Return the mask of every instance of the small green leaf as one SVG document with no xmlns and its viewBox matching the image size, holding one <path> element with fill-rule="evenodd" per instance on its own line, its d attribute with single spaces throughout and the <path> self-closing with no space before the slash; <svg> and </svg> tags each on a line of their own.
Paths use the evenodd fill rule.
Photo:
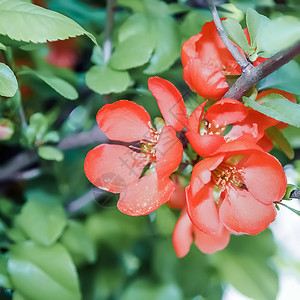
<svg viewBox="0 0 300 300">
<path fill-rule="evenodd" d="M 13 285 L 20 295 L 26 299 L 39 300 L 41 299 L 46 300 L 77 300 L 81 299 L 79 287 L 78 278 L 75 267 L 68 253 L 63 246 L 59 244 L 55 244 L 49 247 L 40 246 L 28 240 L 27 242 L 19 243 L 12 245 L 10 249 L 10 258 L 8 262 L 8 269 Z"/>
<path fill-rule="evenodd" d="M 268 54 L 267 58 L 274 54 L 291 46 L 300 41 L 300 23 L 299 19 L 291 17 L 286 17 L 284 18 L 283 17 L 276 19 L 272 20 L 267 23 L 262 27 L 260 29 L 257 36 L 258 43 L 260 50 Z"/>
<path fill-rule="evenodd" d="M 8 119 L 6 119 L 0 118 L 0 141 L 7 140 L 9 140 L 13 134 L 14 132 L 14 124 Z"/>
<path fill-rule="evenodd" d="M 0 95 L 6 97 L 13 97 L 16 93 L 18 89 L 18 83 L 16 78 L 13 72 L 6 64 L 2 63 L 0 63 Z"/>
<path fill-rule="evenodd" d="M 156 39 L 156 48 L 150 60 L 150 64 L 144 72 L 146 74 L 155 74 L 160 73 L 167 70 L 176 60 L 179 56 L 180 52 L 180 42 L 179 29 L 177 24 L 174 19 L 170 16 L 167 15 L 163 17 L 153 17 L 152 22 L 154 38 Z"/>
<path fill-rule="evenodd" d="M 1 43 L 0 44 L 0 50 L 6 50 L 7 49 L 5 45 Z"/>
<path fill-rule="evenodd" d="M 292 192 L 296 189 L 298 188 L 294 185 L 292 184 L 287 184 L 286 192 L 283 198 L 285 200 L 291 200 L 291 196 L 290 198 Z"/>
<path fill-rule="evenodd" d="M 269 94 L 259 100 L 260 105 L 255 101 L 247 97 L 243 97 L 246 106 L 248 106 L 262 113 L 279 121 L 298 127 L 300 127 L 300 105 L 291 102 L 281 95 L 277 94 Z"/>
<path fill-rule="evenodd" d="M 289 159 L 293 159 L 294 157 L 294 151 L 290 144 L 283 134 L 277 127 L 273 126 L 266 129 L 266 132 L 268 135 L 278 146 L 286 155 Z"/>
<path fill-rule="evenodd" d="M 149 61 L 152 53 L 155 46 L 155 41 L 151 38 L 152 37 L 145 32 L 138 35 L 131 36 L 122 42 L 117 45 L 113 53 L 109 62 L 109 65 L 113 68 L 117 70 L 124 70 L 137 67 L 143 65 Z"/>
<path fill-rule="evenodd" d="M 258 13 L 253 9 L 252 8 L 248 8 L 246 14 L 246 22 L 250 37 L 251 41 L 251 46 L 255 47 L 257 46 L 257 42 L 256 40 L 260 30 L 260 28 L 265 26 L 270 20 L 265 16 Z"/>
<path fill-rule="evenodd" d="M 60 78 L 56 77 L 52 75 L 44 74 L 40 72 L 31 69 L 27 67 L 23 67 L 24 72 L 23 70 L 17 74 L 22 75 L 32 75 L 37 77 L 48 85 L 52 88 L 58 93 L 65 98 L 70 100 L 74 100 L 78 98 L 78 94 L 76 90 L 71 84 L 64 80 Z"/>
<path fill-rule="evenodd" d="M 237 20 L 233 19 L 227 19 L 221 22 L 229 38 L 236 44 L 245 52 L 248 52 L 249 46 L 249 45 L 243 30 L 241 26 Z"/>
<path fill-rule="evenodd" d="M 17 220 L 17 224 L 27 236 L 36 242 L 46 246 L 53 244 L 60 236 L 65 227 L 67 222 L 66 217 L 64 210 L 59 202 L 54 199 L 45 197 L 40 199 L 34 198 L 28 200 L 22 208 L 20 215 L 18 215 Z"/>
<path fill-rule="evenodd" d="M 117 71 L 112 69 L 108 66 L 93 66 L 86 74 L 86 83 L 89 88 L 98 93 L 101 94 L 118 93 L 126 90 L 130 84 L 130 77 L 127 71 Z"/>
<path fill-rule="evenodd" d="M 48 160 L 61 161 L 64 159 L 64 155 L 62 151 L 55 147 L 51 146 L 40 146 L 38 149 L 38 155 L 42 158 Z"/>
<path fill-rule="evenodd" d="M 19 41 L 38 43 L 44 43 L 47 41 L 52 41 L 61 40 L 85 34 L 96 44 L 97 44 L 95 37 L 83 29 L 79 24 L 65 16 L 56 12 L 19 0 L 0 0 L 0 12 L 1 16 L 0 23 L 0 34 L 6 35 L 10 38 Z"/>
<path fill-rule="evenodd" d="M 1 253 L 0 256 L 0 285 L 1 287 L 5 287 L 7 289 L 11 289 L 12 287 L 11 281 L 9 277 L 9 275 L 7 271 L 7 265 L 8 259 L 6 255 Z"/>
<path fill-rule="evenodd" d="M 68 225 L 63 234 L 60 240 L 60 242 L 64 245 L 71 255 L 75 263 L 78 265 L 84 262 L 92 263 L 95 262 L 96 254 L 95 247 L 93 241 L 89 237 L 83 225 L 79 222 L 73 221 L 69 221 Z"/>
<path fill-rule="evenodd" d="M 300 73 L 300 67 L 296 61 L 290 61 L 290 62 L 286 64 L 260 81 L 259 82 L 258 84 L 259 90 L 265 89 L 274 88 L 280 89 L 294 94 L 300 95 L 300 87 L 299 83 Z"/>
</svg>

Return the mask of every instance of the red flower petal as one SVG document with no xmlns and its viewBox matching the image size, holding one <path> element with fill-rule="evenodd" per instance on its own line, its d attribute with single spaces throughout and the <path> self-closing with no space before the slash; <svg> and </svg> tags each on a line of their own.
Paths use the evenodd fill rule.
<svg viewBox="0 0 300 300">
<path fill-rule="evenodd" d="M 192 244 L 193 240 L 193 226 L 188 215 L 185 211 L 183 211 L 176 224 L 174 228 L 174 229 L 172 237 L 173 246 L 176 254 L 179 258 L 183 257 L 189 252 L 191 244 Z"/>
<path fill-rule="evenodd" d="M 273 148 L 273 142 L 271 138 L 265 133 L 263 137 L 262 138 L 258 140 L 257 145 L 261 147 L 265 152 L 268 152 L 272 150 Z"/>
<path fill-rule="evenodd" d="M 201 38 L 202 34 L 201 31 L 200 33 L 191 37 L 185 42 L 183 43 L 181 51 L 181 58 L 183 67 L 185 67 L 189 59 L 197 58 L 198 54 L 196 48 L 196 42 Z"/>
<path fill-rule="evenodd" d="M 97 121 L 101 130 L 106 134 L 109 139 L 113 140 L 117 140 L 121 141 L 128 142 L 138 141 L 144 139 L 150 139 L 150 135 L 149 124 L 151 121 L 150 117 L 146 110 L 141 106 L 133 102 L 126 100 L 121 100 L 111 104 L 107 104 L 102 108 L 99 111 L 97 115 Z"/>
<path fill-rule="evenodd" d="M 173 128 L 169 126 L 165 126 L 160 134 L 158 142 L 156 146 L 156 169 L 158 177 L 159 178 L 165 177 L 169 177 L 172 172 L 174 172 L 181 162 L 183 153 L 183 147 L 181 143 L 176 136 L 176 132 Z"/>
<path fill-rule="evenodd" d="M 229 124 L 231 124 L 242 121 L 247 116 L 248 112 L 249 109 L 246 107 L 240 102 L 236 100 L 227 98 L 216 102 L 215 104 L 208 108 L 207 112 L 205 113 L 205 117 L 210 123 L 217 124 L 221 126 L 225 126 Z"/>
<path fill-rule="evenodd" d="M 267 205 L 263 204 L 255 199 L 248 191 L 236 188 L 228 188 L 225 198 L 220 207 L 219 212 L 219 216 L 221 221 L 228 229 L 237 233 L 244 233 L 252 235 L 260 233 L 268 227 L 270 223 L 274 221 L 276 215 L 276 211 L 273 204 Z"/>
<path fill-rule="evenodd" d="M 226 155 L 217 155 L 219 156 L 209 157 L 197 163 L 194 167 L 192 173 L 190 184 L 190 191 L 193 196 L 200 191 L 204 185 L 210 182 L 211 178 L 211 171 L 217 168 L 222 162 L 225 156 Z"/>
<path fill-rule="evenodd" d="M 225 143 L 225 139 L 222 136 L 218 135 L 204 135 L 198 134 L 191 132 L 187 132 L 186 135 L 193 149 L 201 156 L 205 157 L 209 156 L 218 149 L 221 145 Z"/>
<path fill-rule="evenodd" d="M 181 179 L 178 175 L 174 174 L 175 175 L 171 175 L 171 179 L 174 183 L 175 184 L 175 188 L 174 192 L 171 197 L 167 204 L 170 208 L 177 209 L 181 209 L 185 207 L 186 203 L 185 192 L 185 188 L 182 186 Z"/>
<path fill-rule="evenodd" d="M 200 123 L 201 123 L 204 111 L 204 108 L 207 102 L 206 100 L 205 102 L 198 106 L 191 114 L 188 119 L 187 126 L 187 131 L 189 131 L 195 133 L 199 133 L 200 131 Z"/>
<path fill-rule="evenodd" d="M 281 200 L 285 193 L 286 187 L 286 177 L 282 167 L 278 160 L 274 157 L 266 153 L 258 153 L 249 156 L 248 160 L 243 164 L 244 172 L 243 178 L 245 184 L 250 192 L 254 198 L 263 203 L 268 204 Z"/>
<path fill-rule="evenodd" d="M 149 214 L 155 210 L 160 206 L 169 200 L 175 188 L 173 182 L 168 178 L 158 180 L 156 172 L 155 172 L 141 178 L 137 181 L 128 186 L 126 190 L 120 193 L 120 198 L 117 205 L 120 211 L 126 214 L 134 216 Z"/>
<path fill-rule="evenodd" d="M 199 59 L 191 59 L 184 68 L 183 73 L 183 77 L 186 82 L 192 90 L 197 92 L 201 96 L 205 98 L 220 99 L 227 91 L 229 87 L 226 81 L 224 76 L 217 66 L 211 65 L 204 61 Z"/>
<path fill-rule="evenodd" d="M 230 233 L 224 226 L 220 226 L 219 231 L 215 234 L 207 234 L 198 229 L 194 227 L 194 241 L 201 252 L 208 254 L 212 254 L 223 249 L 228 245 L 230 238 Z"/>
<path fill-rule="evenodd" d="M 140 176 L 145 166 L 145 161 L 142 160 L 142 155 L 131 150 L 124 146 L 116 145 L 102 144 L 88 152 L 84 165 L 85 174 L 91 183 L 100 188 L 115 193 L 120 193 L 129 184 L 136 181 Z"/>
<path fill-rule="evenodd" d="M 210 234 L 215 234 L 218 232 L 221 225 L 219 220 L 217 208 L 213 198 L 213 185 L 214 184 L 210 183 L 206 185 L 200 190 L 194 197 L 190 191 L 190 187 L 187 187 L 186 192 L 187 206 L 187 210 L 191 220 L 194 225 L 204 232 Z"/>
<path fill-rule="evenodd" d="M 160 110 L 166 124 L 171 126 L 177 131 L 179 131 L 186 127 L 187 119 L 187 111 L 181 94 L 175 86 L 170 82 L 161 78 L 157 77 L 149 77 L 148 83 L 149 89 L 153 95 L 156 99 Z"/>
</svg>

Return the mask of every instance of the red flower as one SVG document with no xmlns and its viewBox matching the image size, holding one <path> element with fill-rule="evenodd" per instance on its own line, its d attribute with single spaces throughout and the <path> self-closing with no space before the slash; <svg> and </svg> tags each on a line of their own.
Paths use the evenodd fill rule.
<svg viewBox="0 0 300 300">
<path fill-rule="evenodd" d="M 217 150 L 220 146 L 226 142 L 226 138 L 222 136 L 225 130 L 227 125 L 242 121 L 247 116 L 248 108 L 238 101 L 231 99 L 223 99 L 210 106 L 205 114 L 204 111 L 207 101 L 198 106 L 191 114 L 188 120 L 187 131 L 186 135 L 193 149 L 201 156 L 207 157 Z"/>
<path fill-rule="evenodd" d="M 271 222 L 275 219 L 276 211 L 272 203 L 282 199 L 285 193 L 286 183 L 286 178 L 281 166 L 277 159 L 266 153 L 259 147 L 245 139 L 244 141 L 238 140 L 223 144 L 214 154 L 214 156 L 208 157 L 196 164 L 193 170 L 190 185 L 186 188 L 187 206 L 188 212 L 192 222 L 202 231 L 209 234 L 216 234 L 223 225 L 229 230 L 238 233 L 256 234 L 266 229 Z"/>
<path fill-rule="evenodd" d="M 212 21 L 204 24 L 202 32 L 192 37 L 183 44 L 181 55 L 183 67 L 184 67 L 183 74 L 184 79 L 192 90 L 196 91 L 201 96 L 207 98 L 220 99 L 227 91 L 229 87 L 226 81 L 225 75 L 241 74 L 241 69 L 231 54 L 223 43 L 217 32 L 214 22 Z"/>
<path fill-rule="evenodd" d="M 150 91 L 155 96 L 166 124 L 160 132 L 152 127 L 150 117 L 144 108 L 132 102 L 125 100 L 106 105 L 97 113 L 97 121 L 101 129 L 114 144 L 103 144 L 95 148 L 88 153 L 85 162 L 85 174 L 93 184 L 102 189 L 115 193 L 120 193 L 120 198 L 118 202 L 118 208 L 124 213 L 131 215 L 142 215 L 152 212 L 169 199 L 174 190 L 174 184 L 169 178 L 170 174 L 178 167 L 182 158 L 183 148 L 181 143 L 176 136 L 176 131 L 182 130 L 186 125 L 186 111 L 182 96 L 173 84 L 163 79 L 156 77 L 151 77 L 148 82 Z M 150 169 L 141 177 L 142 172 L 147 165 Z"/>
<path fill-rule="evenodd" d="M 202 253 L 210 254 L 214 253 L 223 249 L 228 245 L 230 238 L 230 233 L 224 226 L 220 226 L 219 230 L 214 234 L 209 234 L 204 232 L 200 230 L 195 226 L 194 226 L 189 217 L 185 209 L 182 213 L 175 226 L 172 239 L 173 241 L 173 245 L 176 255 L 180 258 L 186 255 L 189 251 L 191 245 L 193 241 Z"/>
</svg>

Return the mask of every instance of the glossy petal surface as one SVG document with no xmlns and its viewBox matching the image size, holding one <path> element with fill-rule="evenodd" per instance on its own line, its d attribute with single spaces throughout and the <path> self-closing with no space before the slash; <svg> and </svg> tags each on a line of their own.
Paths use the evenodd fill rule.
<svg viewBox="0 0 300 300">
<path fill-rule="evenodd" d="M 143 215 L 149 214 L 155 210 L 160 206 L 169 200 L 175 188 L 173 182 L 168 178 L 158 180 L 156 172 L 155 172 L 141 178 L 137 181 L 127 186 L 127 189 L 122 192 L 119 199 L 118 204 L 118 209 L 122 212 L 126 214 L 134 216 Z"/>
<path fill-rule="evenodd" d="M 274 221 L 276 215 L 276 211 L 273 204 L 267 205 L 263 204 L 255 199 L 248 191 L 241 189 L 237 189 L 229 188 L 227 192 L 224 200 L 220 207 L 219 212 L 220 220 L 228 229 L 237 233 L 244 233 L 252 235 L 260 233 L 268 227 L 270 223 Z"/>
<path fill-rule="evenodd" d="M 194 225 L 204 232 L 209 234 L 213 234 L 217 233 L 221 225 L 219 220 L 218 213 L 213 197 L 213 185 L 210 183 L 203 187 L 194 197 L 190 191 L 189 186 L 186 190 L 187 206 L 187 210 L 191 220 Z"/>
<path fill-rule="evenodd" d="M 111 104 L 107 104 L 102 108 L 99 111 L 97 115 L 97 121 L 101 130 L 106 134 L 109 139 L 114 140 L 129 142 L 138 141 L 144 139 L 150 139 L 151 136 L 149 128 L 150 117 L 147 111 L 141 106 L 133 102 L 125 100 L 121 100 Z"/>
<path fill-rule="evenodd" d="M 186 127 L 187 119 L 187 113 L 181 93 L 178 90 L 172 83 L 168 81 L 158 77 L 150 77 L 148 83 L 149 89 L 153 95 L 156 99 L 160 110 L 166 124 L 171 126 L 177 131 L 179 131 Z"/>
<path fill-rule="evenodd" d="M 193 240 L 193 226 L 191 221 L 187 213 L 184 211 L 179 218 L 174 228 L 172 239 L 173 243 L 173 246 L 176 254 L 179 258 L 183 257 L 189 252 L 191 244 L 192 244 Z"/>
<path fill-rule="evenodd" d="M 286 177 L 282 167 L 278 160 L 272 156 L 266 153 L 258 153 L 249 156 L 248 160 L 243 164 L 244 172 L 243 179 L 250 193 L 259 201 L 266 204 L 270 204 L 276 201 L 281 200 L 285 193 L 286 185 Z"/>
<path fill-rule="evenodd" d="M 140 176 L 145 165 L 145 161 L 142 159 L 142 155 L 132 151 L 128 147 L 117 145 L 102 144 L 88 152 L 84 166 L 85 173 L 90 182 L 99 188 L 115 193 L 119 193 L 131 183 L 136 181 Z"/>
<path fill-rule="evenodd" d="M 161 134 L 160 134 L 158 142 L 156 146 L 156 167 L 158 178 L 169 177 L 174 170 L 178 167 L 182 159 L 183 151 L 183 147 L 181 143 L 176 136 L 176 132 L 173 128 L 169 126 L 165 126 L 162 130 Z"/>
<path fill-rule="evenodd" d="M 194 227 L 194 241 L 201 252 L 208 254 L 212 254 L 223 249 L 228 245 L 230 238 L 230 233 L 224 226 L 220 226 L 219 231 L 215 234 L 208 234 L 201 231 Z"/>
</svg>

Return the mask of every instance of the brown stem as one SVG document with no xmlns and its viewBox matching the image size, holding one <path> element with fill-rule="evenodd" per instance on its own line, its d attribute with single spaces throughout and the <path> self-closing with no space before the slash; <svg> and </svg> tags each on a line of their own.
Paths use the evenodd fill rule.
<svg viewBox="0 0 300 300">
<path fill-rule="evenodd" d="M 226 32 L 223 27 L 215 5 L 214 0 L 207 0 L 209 7 L 210 10 L 212 14 L 214 22 L 216 26 L 218 33 L 224 44 L 229 51 L 235 59 L 236 61 L 240 66 L 242 70 L 242 73 L 247 72 L 249 72 L 253 67 L 251 63 L 249 62 L 241 55 L 236 46 L 234 46 L 228 37 Z"/>
<path fill-rule="evenodd" d="M 264 62 L 253 68 L 250 72 L 244 73 L 240 76 L 233 86 L 227 91 L 223 98 L 229 98 L 238 100 L 242 98 L 247 91 L 259 81 L 278 69 L 285 64 L 292 60 L 296 55 L 300 54 L 300 42 L 287 49 L 279 52 Z"/>
</svg>

